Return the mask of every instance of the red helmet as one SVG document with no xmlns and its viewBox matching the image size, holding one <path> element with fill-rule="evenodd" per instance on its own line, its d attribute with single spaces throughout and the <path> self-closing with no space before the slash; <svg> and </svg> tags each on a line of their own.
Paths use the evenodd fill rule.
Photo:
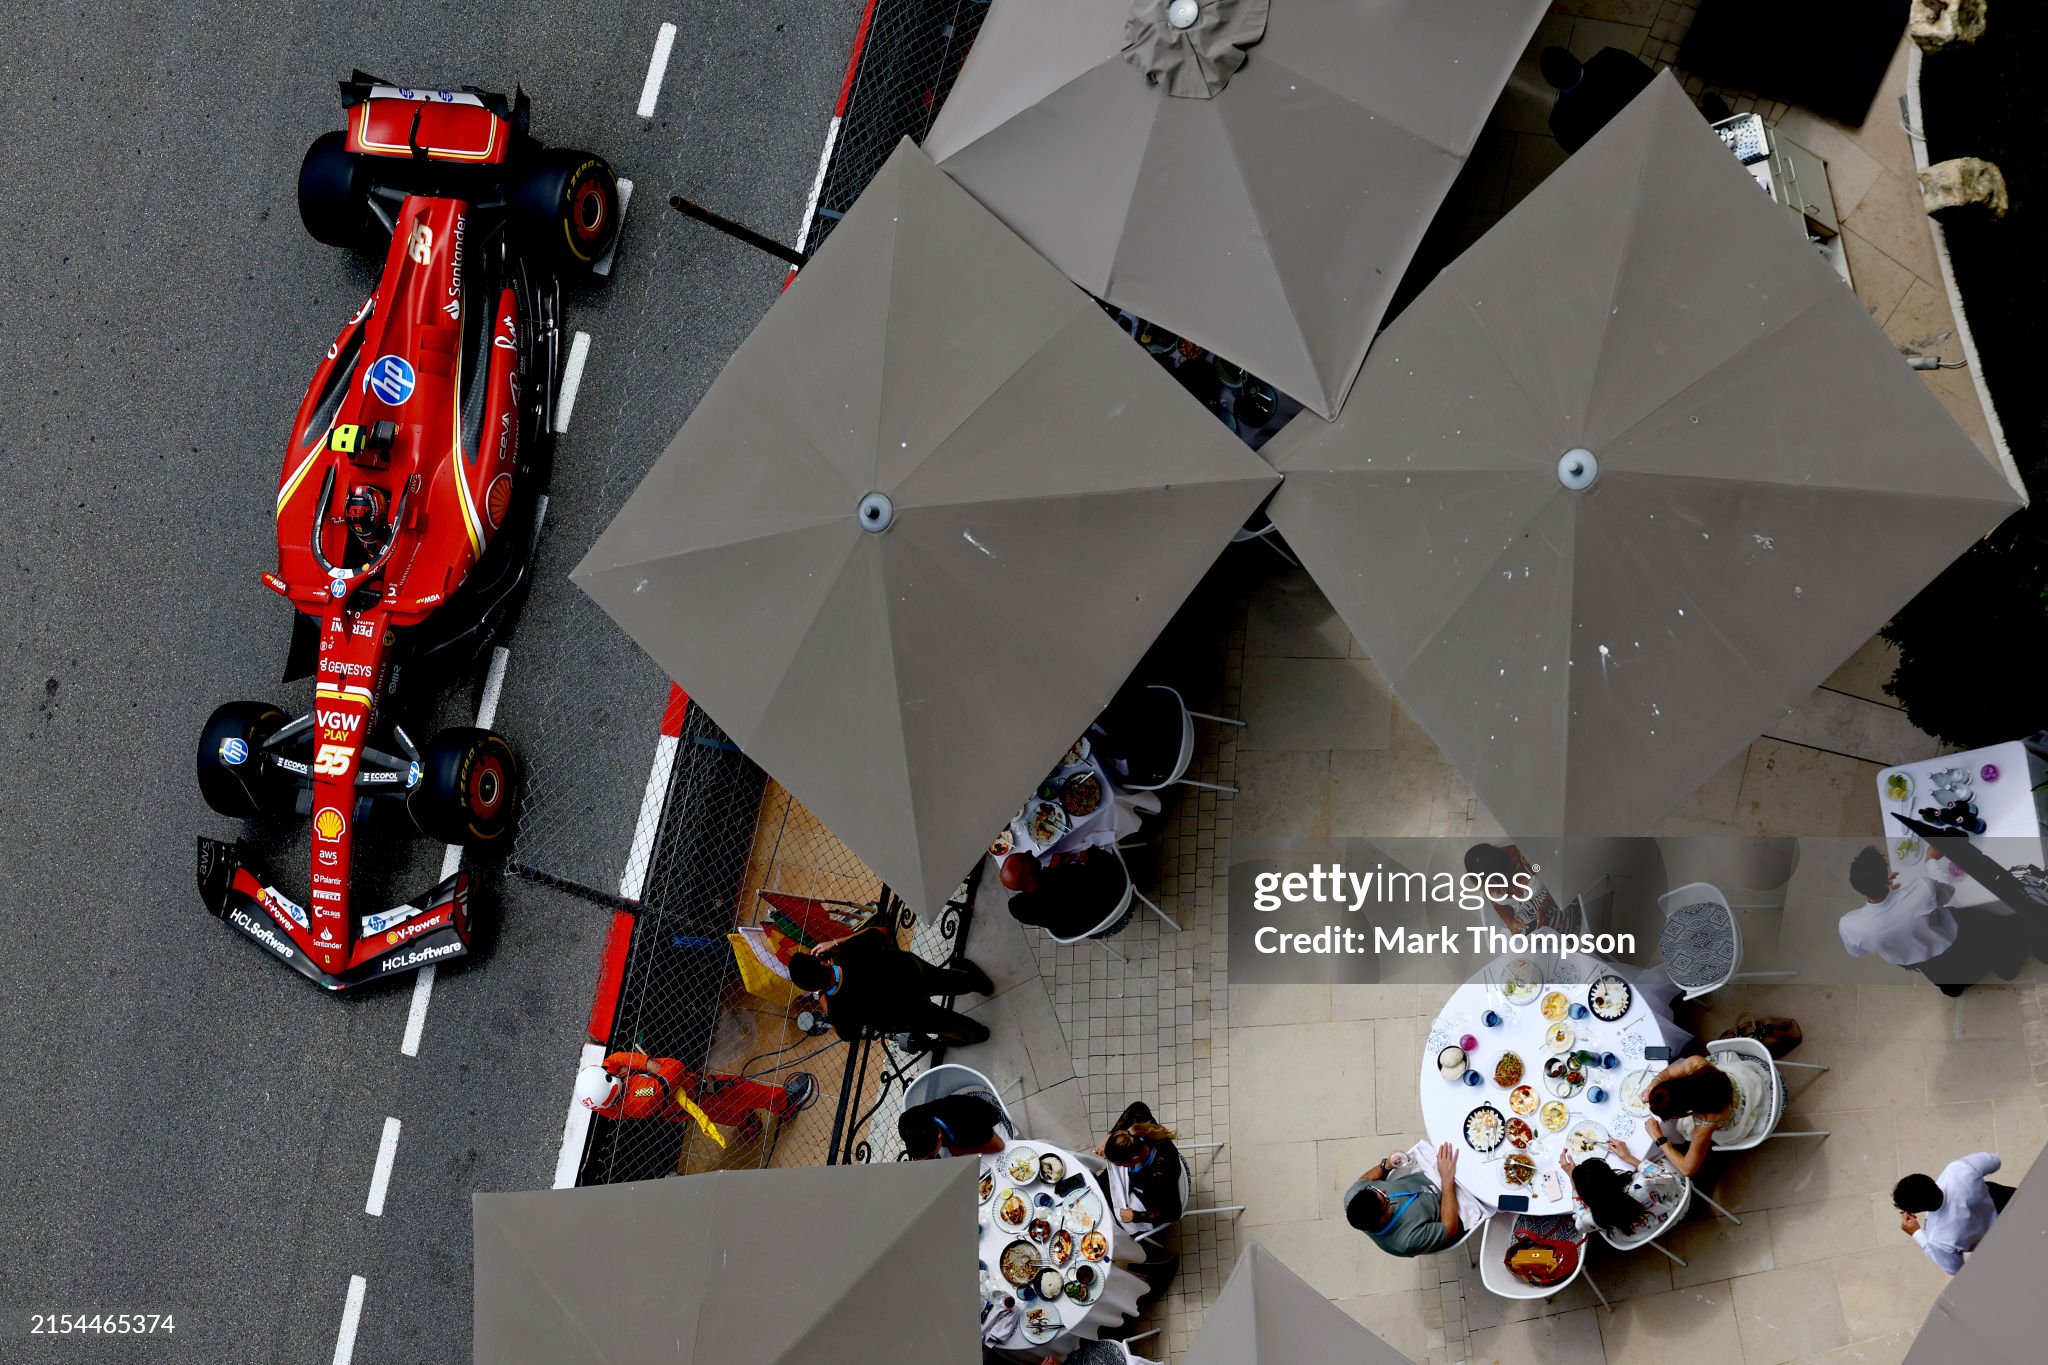
<svg viewBox="0 0 2048 1365">
<path fill-rule="evenodd" d="M 361 484 L 351 488 L 345 503 L 344 519 L 352 534 L 363 544 L 372 544 L 382 539 L 387 524 L 387 498 L 383 490 L 373 485 Z"/>
</svg>

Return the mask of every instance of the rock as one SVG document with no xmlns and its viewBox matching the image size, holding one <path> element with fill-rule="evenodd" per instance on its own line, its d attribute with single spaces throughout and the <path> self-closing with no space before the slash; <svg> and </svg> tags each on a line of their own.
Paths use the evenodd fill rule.
<svg viewBox="0 0 2048 1365">
<path fill-rule="evenodd" d="M 1908 34 L 1924 52 L 1937 52 L 1954 45 L 1974 42 L 1985 31 L 1988 0 L 1912 0 Z"/>
<path fill-rule="evenodd" d="M 1971 205 L 1981 205 L 1994 220 L 2003 218 L 2010 206 L 2002 173 L 1996 164 L 1972 156 L 1936 163 L 1918 174 L 1925 208 L 1929 214 Z"/>
</svg>

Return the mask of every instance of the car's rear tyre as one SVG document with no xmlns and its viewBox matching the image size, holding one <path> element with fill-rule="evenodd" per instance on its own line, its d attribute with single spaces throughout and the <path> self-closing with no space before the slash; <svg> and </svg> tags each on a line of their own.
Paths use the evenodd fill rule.
<svg viewBox="0 0 2048 1365">
<path fill-rule="evenodd" d="M 322 134 L 308 147 L 299 172 L 297 199 L 302 221 L 310 235 L 325 244 L 347 248 L 362 247 L 372 240 L 367 176 L 363 172 L 360 158 L 345 150 L 345 135 L 338 130 Z"/>
<path fill-rule="evenodd" d="M 615 240 L 620 224 L 618 181 L 606 161 L 592 154 L 566 149 L 544 148 L 534 151 L 521 168 L 510 195 L 511 214 L 524 241 L 549 265 L 562 272 L 586 271 L 605 255 Z"/>
<path fill-rule="evenodd" d="M 211 809 L 230 818 L 247 818 L 282 813 L 291 805 L 286 787 L 262 761 L 261 748 L 288 719 L 282 711 L 265 702 L 233 701 L 216 708 L 202 730 L 196 758 L 197 779 L 203 797 Z"/>
<path fill-rule="evenodd" d="M 517 813 L 520 776 L 517 757 L 505 739 L 485 729 L 461 727 L 440 732 L 425 746 L 421 756 L 421 779 L 408 795 L 407 808 L 421 832 L 444 842 L 470 846 L 488 845 L 501 840 L 511 829 Z"/>
</svg>

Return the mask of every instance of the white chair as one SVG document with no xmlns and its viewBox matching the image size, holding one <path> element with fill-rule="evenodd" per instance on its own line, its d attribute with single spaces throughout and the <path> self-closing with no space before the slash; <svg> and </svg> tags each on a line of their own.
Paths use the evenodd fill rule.
<svg viewBox="0 0 2048 1365">
<path fill-rule="evenodd" d="M 1485 1226 L 1483 1222 L 1466 1227 L 1458 1239 L 1443 1250 L 1447 1252 L 1462 1248 L 1473 1242 L 1474 1237 L 1482 1232 Z M 1471 1245 L 1468 1249 L 1468 1263 L 1476 1266 L 1479 1248 Z"/>
<path fill-rule="evenodd" d="M 911 1080 L 905 1088 L 902 1107 L 906 1110 L 948 1095 L 967 1094 L 981 1098 L 993 1104 L 1000 1114 L 1000 1124 L 1010 1139 L 1018 1137 L 1018 1129 L 1003 1100 L 1002 1092 L 989 1077 L 971 1067 L 955 1063 L 944 1063 L 932 1066 Z"/>
<path fill-rule="evenodd" d="M 1516 1221 L 1524 1215 L 1501 1211 L 1485 1222 L 1480 1254 L 1480 1267 L 1483 1286 L 1496 1295 L 1507 1299 L 1530 1300 L 1544 1299 L 1554 1296 L 1583 1275 L 1599 1302 L 1612 1314 L 1613 1309 L 1586 1270 L 1588 1248 L 1584 1232 L 1579 1230 L 1580 1252 L 1578 1263 L 1572 1273 L 1556 1285 L 1548 1286 L 1533 1285 L 1514 1276 L 1506 1267 L 1505 1256 L 1512 1243 Z"/>
<path fill-rule="evenodd" d="M 1141 1243 L 1157 1237 L 1176 1223 L 1193 1217 L 1217 1214 L 1230 1214 L 1234 1218 L 1245 1210 L 1243 1205 L 1225 1206 L 1188 1207 L 1192 1194 L 1193 1171 L 1184 1153 L 1190 1150 L 1219 1150 L 1226 1144 L 1222 1142 L 1175 1144 L 1182 1153 L 1179 1186 L 1182 1213 L 1176 1218 L 1156 1225 L 1137 1237 Z"/>
<path fill-rule="evenodd" d="M 1786 1108 L 1787 1092 L 1781 1069 L 1786 1067 L 1823 1072 L 1830 1070 L 1826 1065 L 1775 1061 L 1763 1043 L 1749 1037 L 1710 1041 L 1707 1045 L 1708 1056 L 1735 1054 L 1751 1057 L 1770 1070 L 1772 1083 L 1765 1122 L 1746 1141 L 1723 1143 L 1717 1131 L 1714 1140 L 1714 1149 L 1729 1152 L 1750 1150 L 1772 1137 L 1828 1137 L 1831 1130 L 1801 1130 L 1781 1133 L 1776 1130 Z"/>
<path fill-rule="evenodd" d="M 1125 889 L 1115 906 L 1102 921 L 1083 933 L 1069 937 L 1062 937 L 1047 930 L 1048 937 L 1061 946 L 1069 946 L 1092 940 L 1099 941 L 1107 952 L 1121 962 L 1128 962 L 1108 941 L 1106 936 L 1127 914 L 1135 901 L 1141 902 L 1152 912 L 1178 932 L 1182 927 L 1159 906 L 1137 889 L 1119 849 L 1106 850 L 1114 855 L 1124 873 Z"/>
<path fill-rule="evenodd" d="M 1725 929 L 1730 945 L 1728 970 L 1717 980 L 1702 984 L 1689 984 L 1672 976 L 1683 992 L 1683 999 L 1689 1001 L 1721 988 L 1732 981 L 1795 977 L 1796 970 L 1741 971 L 1742 943 L 1739 927 L 1733 915 L 1733 908 L 1756 909 L 1776 908 L 1765 904 L 1745 904 L 1739 907 L 1732 906 L 1719 889 L 1708 883 L 1694 882 L 1677 888 L 1660 896 L 1657 901 L 1667 922 L 1678 910 L 1690 906 L 1704 904 L 1718 907 L 1719 915 L 1725 919 Z"/>
<path fill-rule="evenodd" d="M 1213 714 L 1192 712 L 1176 689 L 1162 684 L 1149 684 L 1147 690 L 1166 694 L 1180 712 L 1182 729 L 1181 744 L 1177 759 L 1168 775 L 1156 783 L 1148 784 L 1133 782 L 1123 783 L 1128 791 L 1155 791 L 1177 784 L 1235 795 L 1237 789 L 1233 786 L 1205 782 L 1188 778 L 1184 775 L 1191 765 L 1195 749 L 1194 719 L 1202 719 L 1239 727 L 1245 725 L 1243 721 Z"/>
<path fill-rule="evenodd" d="M 1665 1216 L 1631 1233 L 1615 1234 L 1603 1227 L 1598 1229 L 1600 1236 L 1612 1248 L 1618 1251 L 1630 1251 L 1646 1245 L 1652 1246 L 1681 1267 L 1687 1266 L 1688 1262 L 1665 1247 L 1657 1239 L 1678 1223 L 1687 1210 L 1695 1188 L 1690 1180 L 1680 1175 L 1680 1195 Z M 1718 1212 L 1740 1225 L 1742 1220 L 1701 1192 L 1699 1198 Z"/>
</svg>

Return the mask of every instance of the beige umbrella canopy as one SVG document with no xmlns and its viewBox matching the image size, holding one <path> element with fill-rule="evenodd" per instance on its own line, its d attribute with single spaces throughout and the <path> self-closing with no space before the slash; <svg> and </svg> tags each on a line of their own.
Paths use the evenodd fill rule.
<svg viewBox="0 0 2048 1365">
<path fill-rule="evenodd" d="M 2038 1173 L 2047 1168 L 2036 1162 L 1960 1272 L 1951 1278 L 1936 1300 L 1905 1359 L 1907 1365 L 1952 1365 L 1959 1361 L 1977 1365 L 2016 1365 L 2040 1359 L 2044 1337 L 2048 1337 L 2048 1302 L 2041 1293 L 2041 1268 L 2048 1253 L 2048 1177 Z M 2007 1158 L 2024 1155 L 2007 1151 Z"/>
<path fill-rule="evenodd" d="M 1370 1332 L 1256 1242 L 1246 1247 L 1190 1350 L 1179 1358 L 1180 1365 L 1408 1365 L 1407 1358 Z"/>
<path fill-rule="evenodd" d="M 958 1159 L 703 1174 L 682 1178 L 573 1189 L 473 1196 L 475 1365 L 893 1365 L 904 1361 L 969 1362 L 978 1359 L 976 1161 Z"/>
<path fill-rule="evenodd" d="M 1393 291 L 1547 5 L 1536 0 L 996 0 L 924 146 L 942 168 L 1082 287 L 1228 357 L 1327 417 L 1338 412 Z"/>
<path fill-rule="evenodd" d="M 1295 421 L 1264 448 L 1286 477 L 1271 516 L 1398 694 L 1513 834 L 1639 834 L 1805 696 L 1941 569 L 2018 505 L 2020 496 L 1970 443 L 1860 305 L 1706 127 L 1674 81 L 1662 78 L 1444 273 L 1380 337 L 1339 422 Z"/>
<path fill-rule="evenodd" d="M 905 142 L 738 352 L 572 577 L 758 762 L 914 907 L 933 916 L 1000 827 L 1107 702 L 1277 477 L 1076 289 Z"/>
</svg>

